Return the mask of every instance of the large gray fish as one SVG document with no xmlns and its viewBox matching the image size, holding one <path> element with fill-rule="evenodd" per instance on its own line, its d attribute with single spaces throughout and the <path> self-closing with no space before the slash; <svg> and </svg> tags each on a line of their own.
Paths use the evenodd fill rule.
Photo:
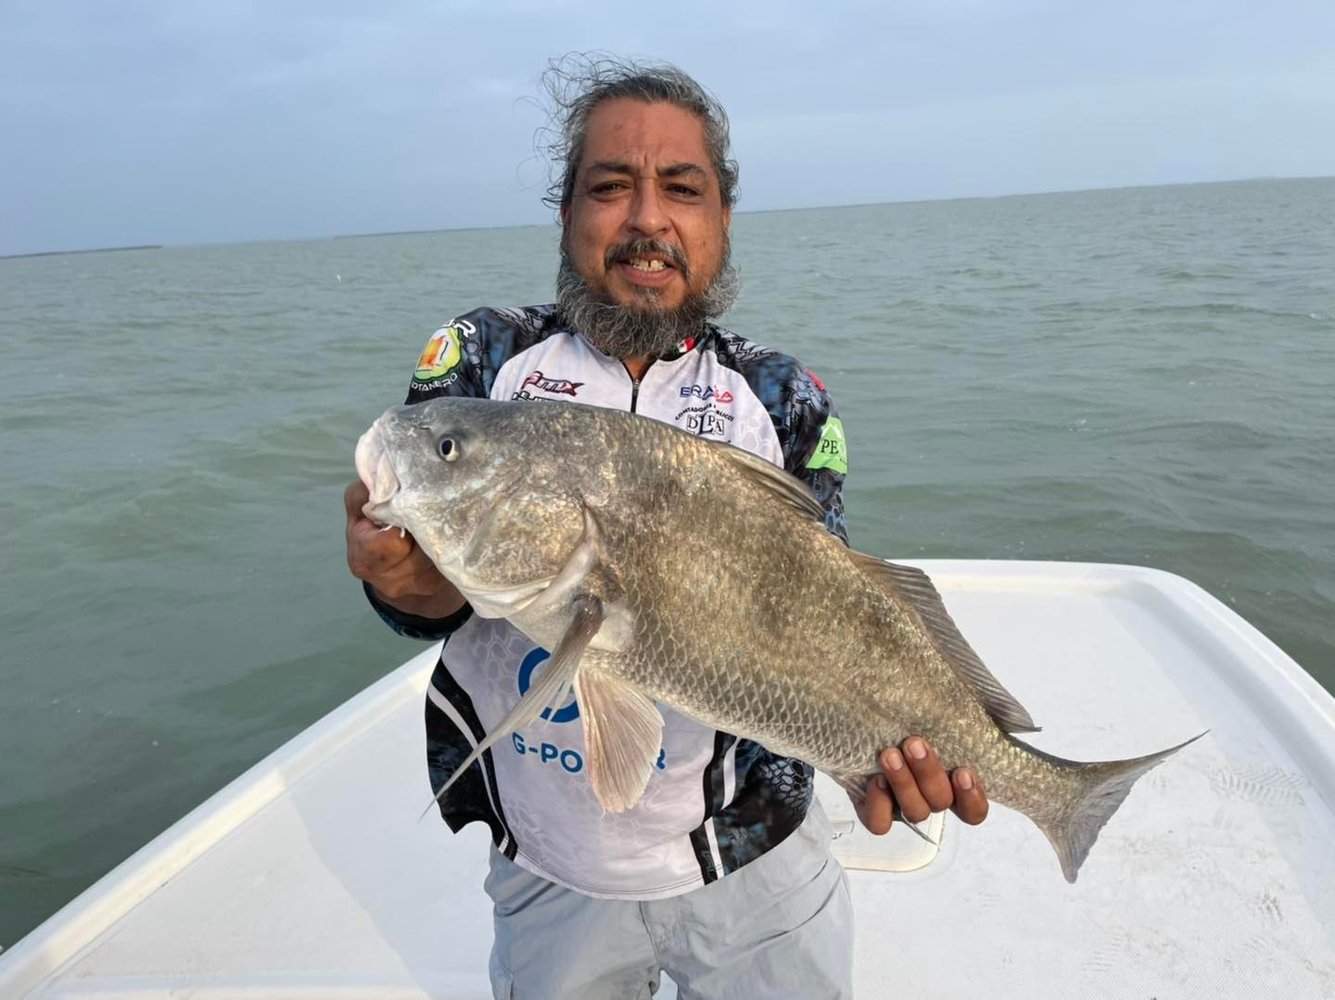
<svg viewBox="0 0 1335 1000">
<path fill-rule="evenodd" d="M 359 474 L 370 490 L 367 517 L 406 530 L 482 617 L 504 617 L 552 653 L 549 665 L 511 713 L 449 780 L 461 774 L 487 746 L 563 700 L 573 685 L 584 723 L 590 784 L 601 803 L 614 813 L 630 808 L 642 796 L 661 746 L 660 701 L 708 725 L 814 764 L 857 795 L 864 791 L 882 749 L 917 733 L 929 740 L 948 769 L 967 764 L 980 776 L 991 800 L 1022 811 L 1048 836 L 1071 882 L 1102 827 L 1138 777 L 1183 745 L 1131 760 L 1089 763 L 1067 761 L 1025 745 L 1012 734 L 1036 729 L 1027 711 L 994 679 L 959 632 L 926 574 L 849 550 L 823 528 L 823 509 L 801 483 L 758 457 L 633 414 L 573 404 L 442 398 L 386 412 L 362 437 L 355 452 Z M 816 632 L 833 638 L 813 653 Z"/>
</svg>

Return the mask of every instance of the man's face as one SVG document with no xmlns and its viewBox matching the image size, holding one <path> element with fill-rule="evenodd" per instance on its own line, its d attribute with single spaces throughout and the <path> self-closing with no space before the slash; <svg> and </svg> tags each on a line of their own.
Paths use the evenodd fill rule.
<svg viewBox="0 0 1335 1000">
<path fill-rule="evenodd" d="M 619 98 L 602 102 L 589 116 L 582 159 L 578 166 L 571 203 L 563 209 L 564 243 L 572 265 L 599 299 L 636 310 L 670 311 L 706 291 L 724 264 L 730 210 L 723 205 L 718 181 L 707 150 L 703 125 L 695 115 L 674 105 Z M 654 240 L 662 249 L 629 251 L 637 241 Z"/>
</svg>

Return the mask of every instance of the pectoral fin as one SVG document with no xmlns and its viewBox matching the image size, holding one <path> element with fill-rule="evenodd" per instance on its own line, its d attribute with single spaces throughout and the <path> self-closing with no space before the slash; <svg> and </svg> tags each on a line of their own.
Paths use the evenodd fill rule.
<svg viewBox="0 0 1335 1000">
<path fill-rule="evenodd" d="M 546 709 L 558 706 L 564 698 L 568 688 L 575 682 L 580 659 L 602 623 L 604 615 L 601 602 L 591 596 L 576 598 L 573 620 L 542 673 L 511 711 L 476 747 L 435 794 L 436 803 L 461 775 L 480 758 L 483 753 L 507 734 L 537 718 Z"/>
<path fill-rule="evenodd" d="M 650 698 L 613 676 L 593 670 L 585 670 L 575 678 L 575 688 L 585 732 L 586 754 L 592 788 L 600 803 L 610 812 L 622 812 L 634 805 L 642 795 L 661 749 L 663 721 L 657 706 Z"/>
</svg>

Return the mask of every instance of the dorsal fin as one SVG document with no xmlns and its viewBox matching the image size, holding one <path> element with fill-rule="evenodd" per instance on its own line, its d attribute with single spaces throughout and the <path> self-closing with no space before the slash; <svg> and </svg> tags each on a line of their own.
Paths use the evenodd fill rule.
<svg viewBox="0 0 1335 1000">
<path fill-rule="evenodd" d="M 728 460 L 735 464 L 743 477 L 814 520 L 824 522 L 825 511 L 820 502 L 807 486 L 792 475 L 762 458 L 734 446 L 719 442 L 708 442 L 722 450 Z"/>
<path fill-rule="evenodd" d="M 897 598 L 912 609 L 938 652 L 975 691 L 990 716 L 1007 733 L 1039 732 L 1027 710 L 993 676 L 959 631 L 946 609 L 938 592 L 927 575 L 917 568 L 892 563 L 853 551 L 854 558 L 864 570 L 888 586 Z"/>
</svg>

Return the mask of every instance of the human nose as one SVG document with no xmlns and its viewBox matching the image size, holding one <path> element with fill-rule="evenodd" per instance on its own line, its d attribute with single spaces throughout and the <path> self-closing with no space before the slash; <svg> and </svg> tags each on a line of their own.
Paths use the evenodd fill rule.
<svg viewBox="0 0 1335 1000">
<path fill-rule="evenodd" d="M 634 232 L 649 236 L 657 235 L 667 229 L 667 215 L 657 186 L 652 183 L 642 183 L 636 186 L 631 207 L 631 211 L 627 221 L 628 227 Z"/>
</svg>

